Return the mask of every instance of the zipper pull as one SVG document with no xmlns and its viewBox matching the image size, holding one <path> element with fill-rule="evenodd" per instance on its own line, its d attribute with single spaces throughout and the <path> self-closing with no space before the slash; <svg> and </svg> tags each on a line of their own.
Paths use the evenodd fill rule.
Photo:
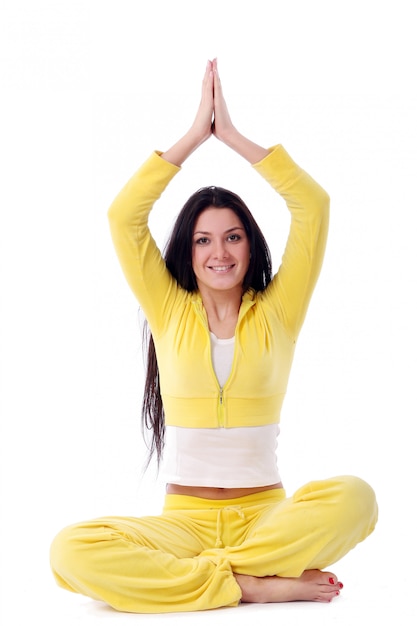
<svg viewBox="0 0 417 626">
<path fill-rule="evenodd" d="M 219 390 L 219 402 L 218 419 L 219 427 L 224 428 L 224 417 L 223 396 L 223 389 L 222 386 Z"/>
</svg>

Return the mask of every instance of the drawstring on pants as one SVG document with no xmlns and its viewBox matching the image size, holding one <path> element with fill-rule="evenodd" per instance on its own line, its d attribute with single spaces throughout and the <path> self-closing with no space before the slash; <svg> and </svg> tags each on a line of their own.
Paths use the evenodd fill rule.
<svg viewBox="0 0 417 626">
<path fill-rule="evenodd" d="M 229 511 L 229 510 L 233 511 L 237 513 L 241 519 L 245 520 L 245 513 L 241 510 L 241 506 L 227 506 L 222 508 L 218 509 L 217 516 L 217 530 L 216 532 L 217 536 L 215 546 L 215 548 L 219 548 L 223 547 L 222 536 L 222 515 L 224 511 Z"/>
</svg>

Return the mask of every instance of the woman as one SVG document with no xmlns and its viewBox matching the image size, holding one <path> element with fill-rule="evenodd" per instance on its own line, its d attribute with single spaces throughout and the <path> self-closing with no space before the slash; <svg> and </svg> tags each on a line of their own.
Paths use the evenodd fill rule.
<svg viewBox="0 0 417 626">
<path fill-rule="evenodd" d="M 167 492 L 163 515 L 143 518 L 105 518 L 69 527 L 56 536 L 51 552 L 51 563 L 57 582 L 63 587 L 106 602 L 118 610 L 143 613 L 199 610 L 251 602 L 280 602 L 298 600 L 331 602 L 344 586 L 333 572 L 324 571 L 372 532 L 376 522 L 377 508 L 373 490 L 359 478 L 346 476 L 309 483 L 287 498 L 278 473 L 275 451 L 279 419 L 295 345 L 321 267 L 327 234 L 329 201 L 326 192 L 293 162 L 281 145 L 267 150 L 241 135 L 231 123 L 215 61 L 207 63 L 199 109 L 189 132 L 164 153 L 154 153 L 119 194 L 109 211 L 113 239 L 123 270 L 148 319 L 151 335 L 144 405 L 144 423 L 153 430 L 151 451 L 164 458 Z M 269 252 L 262 235 L 246 206 L 234 193 L 213 187 L 200 190 L 190 198 L 177 219 L 164 261 L 146 225 L 151 208 L 187 157 L 212 135 L 246 159 L 285 200 L 292 216 L 288 241 L 279 272 L 272 278 Z"/>
</svg>

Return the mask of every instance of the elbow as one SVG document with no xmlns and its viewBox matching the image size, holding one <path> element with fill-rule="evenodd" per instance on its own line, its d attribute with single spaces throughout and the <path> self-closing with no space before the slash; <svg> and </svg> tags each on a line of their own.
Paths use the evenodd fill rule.
<svg viewBox="0 0 417 626">
<path fill-rule="evenodd" d="M 107 211 L 107 218 L 109 223 L 111 224 L 115 222 L 117 217 L 118 212 L 117 209 L 116 202 L 113 202 Z"/>
<path fill-rule="evenodd" d="M 320 188 L 320 192 L 317 196 L 316 203 L 316 207 L 317 213 L 321 215 L 323 221 L 328 221 L 329 217 L 330 209 L 330 197 L 328 193 L 324 189 Z"/>
<path fill-rule="evenodd" d="M 124 211 L 120 209 L 122 208 L 116 199 L 110 206 L 107 212 L 107 218 L 111 231 L 117 231 L 125 226 L 124 222 L 126 222 L 126 217 Z"/>
<path fill-rule="evenodd" d="M 116 211 L 114 211 L 113 207 L 110 207 L 108 211 L 107 212 L 107 217 L 108 225 L 112 236 L 113 238 L 115 234 L 119 229 L 119 225 Z"/>
<path fill-rule="evenodd" d="M 314 216 L 314 220 L 317 224 L 322 237 L 326 240 L 328 232 L 330 219 L 330 196 L 324 189 L 320 188 L 320 193 L 316 197 Z"/>
<path fill-rule="evenodd" d="M 330 197 L 328 193 L 322 188 L 320 188 L 320 193 L 318 196 L 318 202 L 323 212 L 328 212 L 330 207 Z"/>
</svg>

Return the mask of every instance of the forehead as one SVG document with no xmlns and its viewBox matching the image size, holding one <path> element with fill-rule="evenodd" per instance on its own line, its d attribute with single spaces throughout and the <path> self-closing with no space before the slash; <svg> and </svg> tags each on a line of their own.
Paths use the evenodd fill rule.
<svg viewBox="0 0 417 626">
<path fill-rule="evenodd" d="M 211 232 L 217 230 L 221 231 L 236 227 L 244 227 L 239 217 L 232 209 L 228 208 L 208 207 L 197 217 L 194 227 L 194 232 L 198 231 Z"/>
</svg>

